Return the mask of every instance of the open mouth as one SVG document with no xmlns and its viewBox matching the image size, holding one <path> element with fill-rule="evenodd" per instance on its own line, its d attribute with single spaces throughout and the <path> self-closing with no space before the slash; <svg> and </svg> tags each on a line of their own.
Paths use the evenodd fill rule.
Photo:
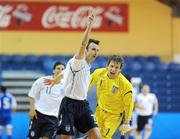
<svg viewBox="0 0 180 139">
<path fill-rule="evenodd" d="M 110 73 L 113 77 L 115 74 L 116 73 L 110 72 Z"/>
</svg>

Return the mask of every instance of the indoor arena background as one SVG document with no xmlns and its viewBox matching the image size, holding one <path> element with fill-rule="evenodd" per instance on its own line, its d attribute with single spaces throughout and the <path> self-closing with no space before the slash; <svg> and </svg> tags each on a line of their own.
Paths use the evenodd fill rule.
<svg viewBox="0 0 180 139">
<path fill-rule="evenodd" d="M 28 92 L 33 82 L 40 76 L 51 74 L 51 69 L 54 61 L 59 60 L 66 63 L 79 46 L 81 37 L 85 26 L 85 16 L 81 16 L 82 12 L 86 11 L 87 8 L 94 8 L 97 12 L 97 21 L 90 37 L 100 39 L 100 55 L 92 65 L 92 71 L 97 68 L 106 66 L 107 55 L 118 54 L 124 56 L 125 62 L 122 73 L 135 77 L 141 78 L 143 83 L 149 84 L 152 92 L 157 95 L 159 102 L 159 111 L 158 115 L 154 117 L 153 128 L 152 134 L 150 139 L 180 139 L 180 135 L 179 131 L 180 127 L 180 0 L 85 0 L 8 0 L 0 0 L 0 84 L 7 86 L 9 92 L 15 96 L 18 103 L 17 112 L 13 114 L 13 139 L 26 139 L 29 125 L 28 108 L 29 104 L 28 97 Z M 94 111 L 96 105 L 95 90 L 93 89 L 88 95 L 89 101 Z M 118 130 L 113 138 L 118 139 L 120 135 Z M 64 5 L 64 11 L 57 9 Z M 6 137 L 4 132 L 3 137 Z"/>
</svg>

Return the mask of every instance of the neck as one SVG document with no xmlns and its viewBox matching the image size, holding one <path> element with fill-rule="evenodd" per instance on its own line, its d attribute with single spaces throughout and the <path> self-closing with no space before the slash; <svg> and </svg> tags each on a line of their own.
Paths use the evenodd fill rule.
<svg viewBox="0 0 180 139">
<path fill-rule="evenodd" d="M 108 75 L 110 74 L 107 74 L 108 78 L 110 79 L 114 79 L 118 76 L 112 76 L 114 77 L 110 76 Z"/>
<path fill-rule="evenodd" d="M 93 60 L 91 60 L 86 57 L 87 58 L 85 58 L 88 65 L 90 65 L 92 61 Z"/>
</svg>

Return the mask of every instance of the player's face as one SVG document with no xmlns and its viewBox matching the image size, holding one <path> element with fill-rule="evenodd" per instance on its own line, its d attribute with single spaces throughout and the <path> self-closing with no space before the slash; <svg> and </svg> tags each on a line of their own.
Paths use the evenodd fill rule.
<svg viewBox="0 0 180 139">
<path fill-rule="evenodd" d="M 117 77 L 120 71 L 121 67 L 121 63 L 112 61 L 111 60 L 108 66 L 107 65 L 108 73 L 108 77 L 112 79 Z"/>
<path fill-rule="evenodd" d="M 90 46 L 87 51 L 86 56 L 87 57 L 89 58 L 87 59 L 91 59 L 89 60 L 94 61 L 98 55 L 99 53 L 99 45 L 94 44 Z"/>
<path fill-rule="evenodd" d="M 142 88 L 142 93 L 144 94 L 148 94 L 150 91 L 150 89 L 148 85 L 144 85 Z"/>
<path fill-rule="evenodd" d="M 58 75 L 59 74 L 65 69 L 64 65 L 57 65 L 54 70 L 54 75 Z"/>
</svg>

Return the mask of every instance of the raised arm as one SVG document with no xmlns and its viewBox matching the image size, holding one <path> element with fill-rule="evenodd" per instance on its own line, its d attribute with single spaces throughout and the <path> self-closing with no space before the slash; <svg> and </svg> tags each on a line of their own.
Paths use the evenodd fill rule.
<svg viewBox="0 0 180 139">
<path fill-rule="evenodd" d="M 83 59 L 85 55 L 86 46 L 87 46 L 89 38 L 90 33 L 92 29 L 92 27 L 94 20 L 94 16 L 93 11 L 90 11 L 89 14 L 87 25 L 86 29 L 82 37 L 81 44 L 80 48 L 79 49 L 75 55 L 75 58 L 78 59 Z"/>
</svg>

